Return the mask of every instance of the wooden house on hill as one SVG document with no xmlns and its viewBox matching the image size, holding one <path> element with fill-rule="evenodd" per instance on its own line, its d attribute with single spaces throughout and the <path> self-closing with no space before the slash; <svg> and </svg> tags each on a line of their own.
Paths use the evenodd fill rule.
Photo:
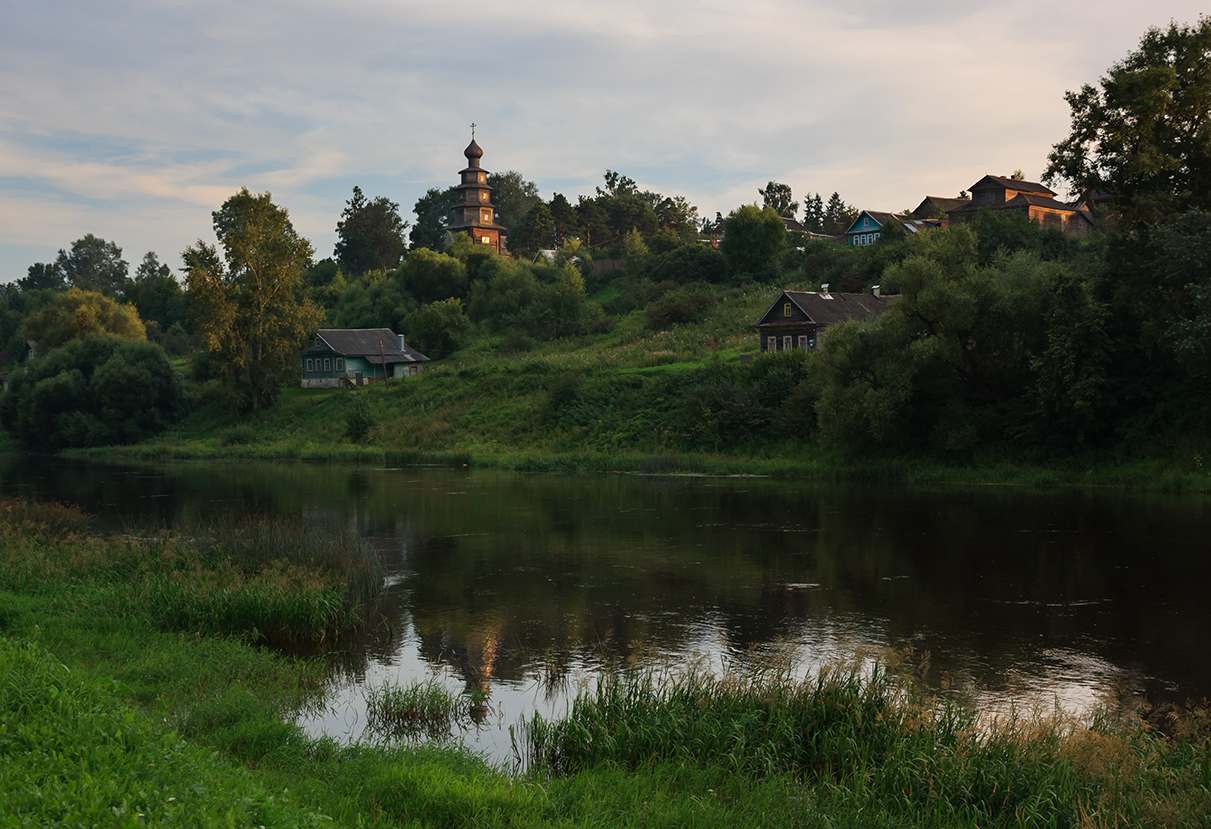
<svg viewBox="0 0 1211 829">
<path fill-rule="evenodd" d="M 398 335 L 386 328 L 369 329 L 320 329 L 302 357 L 302 388 L 315 388 L 364 385 L 389 379 L 401 379 L 419 374 L 429 358 L 406 345 L 404 335 Z"/>
<path fill-rule="evenodd" d="M 970 188 L 971 198 L 969 202 L 948 211 L 947 216 L 951 223 L 969 221 L 982 209 L 997 211 L 1015 211 L 1023 213 L 1043 228 L 1058 230 L 1071 237 L 1084 238 L 1090 236 L 1093 228 L 1092 216 L 1087 210 L 1057 201 L 1053 191 L 1041 184 L 1018 179 L 987 175 Z"/>
<path fill-rule="evenodd" d="M 970 198 L 950 198 L 930 196 L 926 196 L 920 204 L 914 209 L 910 215 L 912 219 L 946 219 L 948 212 L 970 203 Z"/>
<path fill-rule="evenodd" d="M 845 243 L 849 246 L 864 246 L 874 244 L 881 236 L 886 225 L 890 222 L 898 222 L 907 233 L 915 233 L 944 224 L 941 220 L 926 218 L 910 218 L 887 212 L 862 210 L 845 233 Z"/>
<path fill-rule="evenodd" d="M 880 295 L 877 285 L 870 294 L 830 293 L 826 283 L 820 292 L 784 291 L 756 324 L 762 353 L 814 348 L 823 329 L 829 325 L 853 319 L 872 319 L 886 310 L 888 299 Z"/>
</svg>

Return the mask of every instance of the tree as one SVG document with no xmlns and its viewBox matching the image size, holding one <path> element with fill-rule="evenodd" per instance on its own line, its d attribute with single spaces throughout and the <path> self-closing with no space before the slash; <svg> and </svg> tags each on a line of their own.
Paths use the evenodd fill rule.
<svg viewBox="0 0 1211 829">
<path fill-rule="evenodd" d="M 723 223 L 723 235 L 720 246 L 733 282 L 751 281 L 768 282 L 777 276 L 779 260 L 786 248 L 786 235 L 785 224 L 777 212 L 771 208 L 759 208 L 754 205 L 746 205 L 728 214 Z"/>
<path fill-rule="evenodd" d="M 764 189 L 758 188 L 758 192 L 763 198 L 763 206 L 774 209 L 781 217 L 794 219 L 798 210 L 798 203 L 793 200 L 791 186 L 771 180 Z"/>
<path fill-rule="evenodd" d="M 13 374 L 9 391 L 0 398 L 0 423 L 27 446 L 47 450 L 136 442 L 160 433 L 178 418 L 185 408 L 183 382 L 158 344 L 91 334 L 75 340 L 36 361 L 28 371 Z"/>
<path fill-rule="evenodd" d="M 805 198 L 804 203 L 804 218 L 802 223 L 807 231 L 814 233 L 824 233 L 825 209 L 822 197 L 817 193 Z"/>
<path fill-rule="evenodd" d="M 515 225 L 509 237 L 509 249 L 522 258 L 528 260 L 533 258 L 539 250 L 554 248 L 555 220 L 549 207 L 540 201 L 533 206 Z"/>
<path fill-rule="evenodd" d="M 502 173 L 490 173 L 487 178 L 487 183 L 492 189 L 491 198 L 496 214 L 496 222 L 510 229 L 535 204 L 541 199 L 535 183 L 525 180 L 520 173 L 512 169 Z"/>
<path fill-rule="evenodd" d="M 425 247 L 439 252 L 445 245 L 445 228 L 449 223 L 450 214 L 457 196 L 456 188 L 449 187 L 445 189 L 431 188 L 415 203 L 414 212 L 417 219 L 410 232 L 409 239 L 412 248 Z"/>
<path fill-rule="evenodd" d="M 828 201 L 823 215 L 823 232 L 832 235 L 844 233 L 857 217 L 859 211 L 842 200 L 838 193 L 834 192 Z"/>
<path fill-rule="evenodd" d="M 271 403 L 287 375 L 298 368 L 297 356 L 306 338 L 318 328 L 323 318 L 320 309 L 305 296 L 302 275 L 310 264 L 313 252 L 311 244 L 295 232 L 286 211 L 272 203 L 270 193 L 254 194 L 243 188 L 212 214 L 215 234 L 224 251 L 222 261 L 216 248 L 200 240 L 183 253 L 187 274 L 187 286 L 196 330 L 208 352 L 213 370 L 225 383 L 235 400 L 256 410 Z"/>
<path fill-rule="evenodd" d="M 188 312 L 187 298 L 179 283 L 167 265 L 160 263 L 155 253 L 149 250 L 136 270 L 135 276 L 124 292 L 124 298 L 135 306 L 140 317 L 146 321 L 154 321 L 165 331 L 177 323 L 186 324 Z"/>
<path fill-rule="evenodd" d="M 24 338 L 38 343 L 39 351 L 44 353 L 91 333 L 108 335 L 123 339 L 146 340 L 146 330 L 134 305 L 128 304 L 122 305 L 110 298 L 95 292 L 73 288 L 63 293 L 58 294 L 39 310 L 28 317 L 20 330 Z"/>
<path fill-rule="evenodd" d="M 1072 192 L 1100 191 L 1112 194 L 1127 223 L 1166 221 L 1188 210 L 1211 208 L 1211 18 L 1202 17 L 1194 27 L 1171 22 L 1167 29 L 1151 28 L 1142 38 L 1139 48 L 1111 68 L 1098 87 L 1086 84 L 1079 91 L 1066 93 L 1072 120 L 1070 135 L 1052 148 L 1042 180 L 1047 183 L 1067 182 Z"/>
<path fill-rule="evenodd" d="M 63 271 L 57 263 L 36 263 L 28 267 L 27 276 L 16 281 L 19 288 L 24 291 L 35 290 L 63 290 L 67 288 L 67 279 Z"/>
<path fill-rule="evenodd" d="M 425 305 L 410 314 L 407 319 L 408 337 L 411 343 L 421 351 L 434 358 L 446 356 L 464 345 L 471 332 L 471 323 L 465 314 L 461 300 L 452 297 Z"/>
<path fill-rule="evenodd" d="M 373 270 L 392 270 L 398 266 L 407 248 L 404 232 L 408 225 L 399 215 L 399 205 L 381 196 L 371 201 L 366 200 L 360 188 L 355 186 L 336 228 L 338 236 L 334 254 L 344 271 L 354 275 Z"/>
<path fill-rule="evenodd" d="M 63 274 L 68 285 L 88 291 L 120 293 L 127 284 L 128 263 L 121 258 L 122 250 L 115 244 L 91 234 L 86 235 L 72 243 L 70 252 L 60 249 L 56 264 Z"/>
</svg>

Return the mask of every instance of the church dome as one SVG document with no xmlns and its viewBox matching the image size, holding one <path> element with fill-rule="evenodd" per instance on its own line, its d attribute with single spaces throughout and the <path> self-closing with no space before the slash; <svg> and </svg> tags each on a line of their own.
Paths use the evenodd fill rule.
<svg viewBox="0 0 1211 829">
<path fill-rule="evenodd" d="M 482 158 L 483 152 L 477 143 L 473 139 L 464 152 L 465 157 L 469 160 Z"/>
</svg>

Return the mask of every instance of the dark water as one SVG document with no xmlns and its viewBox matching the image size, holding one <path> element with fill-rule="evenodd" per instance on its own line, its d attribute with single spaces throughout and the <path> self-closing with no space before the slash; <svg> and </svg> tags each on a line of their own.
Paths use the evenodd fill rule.
<svg viewBox="0 0 1211 829">
<path fill-rule="evenodd" d="M 366 535 L 388 564 L 389 586 L 375 631 L 344 658 L 329 706 L 305 721 L 310 731 L 355 739 L 364 729 L 363 686 L 430 678 L 449 687 L 487 692 L 469 741 L 501 759 L 508 754 L 507 726 L 529 711 L 561 712 L 569 691 L 592 680 L 601 663 L 621 659 L 686 659 L 695 652 L 719 665 L 769 647 L 791 648 L 803 666 L 851 655 L 860 646 L 908 645 L 931 654 L 931 680 L 974 683 L 987 700 L 1055 701 L 1074 710 L 1089 705 L 1112 683 L 1166 701 L 1211 696 L 1211 499 L 1201 496 L 1132 496 L 1110 491 L 1018 491 L 988 487 L 914 489 L 743 479 L 623 476 L 533 476 L 479 471 L 356 468 L 336 465 L 207 463 L 125 466 L 0 458 L 0 492 L 76 502 L 113 527 L 178 524 L 217 514 L 263 513 L 339 523 Z"/>
</svg>

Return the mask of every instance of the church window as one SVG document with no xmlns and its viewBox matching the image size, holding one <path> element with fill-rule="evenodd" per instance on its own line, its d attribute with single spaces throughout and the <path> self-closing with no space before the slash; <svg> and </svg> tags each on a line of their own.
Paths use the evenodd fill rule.
<svg viewBox="0 0 1211 829">
<path fill-rule="evenodd" d="M 480 172 L 478 175 L 478 179 L 479 183 L 486 183 L 486 173 Z"/>
<path fill-rule="evenodd" d="M 481 244 L 487 245 L 491 244 L 489 236 L 485 235 L 480 238 Z"/>
<path fill-rule="evenodd" d="M 486 202 L 488 199 L 488 195 L 487 191 L 482 191 L 482 189 L 479 193 L 479 197 L 480 201 Z"/>
</svg>

